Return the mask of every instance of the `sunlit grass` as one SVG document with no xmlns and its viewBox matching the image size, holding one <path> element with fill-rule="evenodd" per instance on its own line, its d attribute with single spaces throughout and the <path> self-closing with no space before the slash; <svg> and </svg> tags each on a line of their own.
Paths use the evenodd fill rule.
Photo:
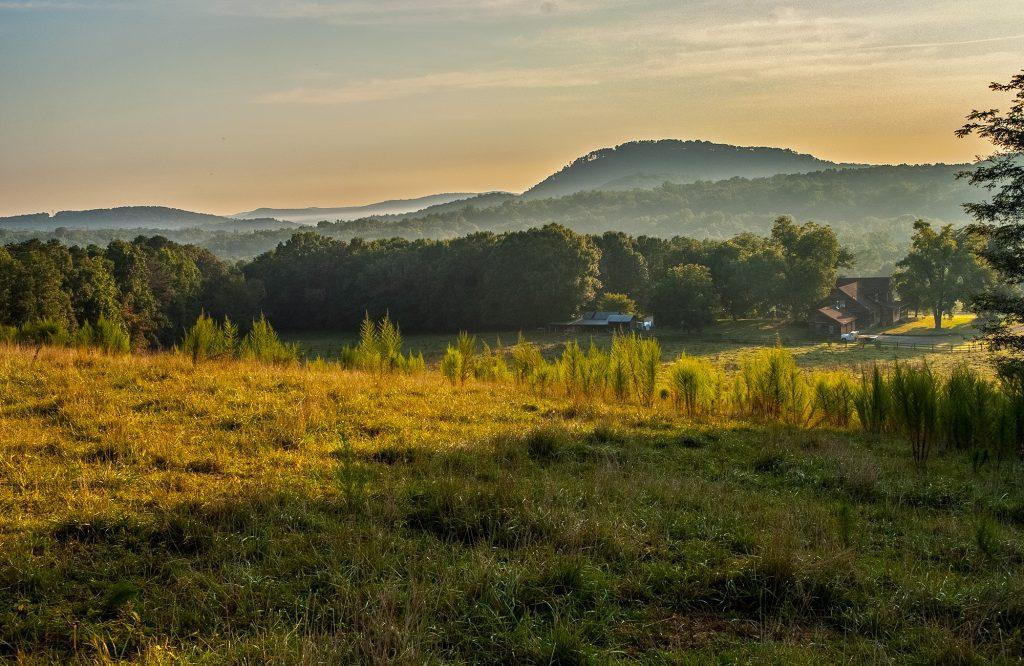
<svg viewBox="0 0 1024 666">
<path fill-rule="evenodd" d="M 0 658 L 40 663 L 123 659 L 149 663 L 551 662 L 559 661 L 930 662 L 1013 660 L 1024 654 L 1020 620 L 1024 615 L 1024 480 L 1017 458 L 973 464 L 956 451 L 935 450 L 926 475 L 913 468 L 905 442 L 882 435 L 773 426 L 716 417 L 685 419 L 670 396 L 646 407 L 535 394 L 512 382 L 468 381 L 454 388 L 435 371 L 406 376 L 344 371 L 330 363 L 271 365 L 227 359 L 195 363 L 185 355 L 107 356 L 89 350 L 0 348 Z"/>
<path fill-rule="evenodd" d="M 977 316 L 973 314 L 956 314 L 950 317 L 943 317 L 941 330 L 934 329 L 934 318 L 929 315 L 916 318 L 911 318 L 905 322 L 880 332 L 891 335 L 907 335 L 916 336 L 949 335 L 972 336 L 977 335 L 978 331 L 973 327 Z"/>
</svg>

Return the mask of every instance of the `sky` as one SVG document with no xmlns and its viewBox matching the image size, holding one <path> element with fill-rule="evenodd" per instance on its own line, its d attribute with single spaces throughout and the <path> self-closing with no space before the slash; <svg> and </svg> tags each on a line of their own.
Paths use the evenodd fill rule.
<svg viewBox="0 0 1024 666">
<path fill-rule="evenodd" d="M 717 0 L 67 0 L 0 0 L 0 215 L 132 205 L 165 205 L 226 215 L 258 207 L 336 206 L 444 192 L 522 191 L 588 151 L 636 139 L 675 138 L 785 147 L 835 161 L 881 163 L 960 162 L 987 152 L 985 144 L 952 136 L 968 111 L 1004 102 L 986 86 L 1024 69 L 1024 0 Z"/>
</svg>

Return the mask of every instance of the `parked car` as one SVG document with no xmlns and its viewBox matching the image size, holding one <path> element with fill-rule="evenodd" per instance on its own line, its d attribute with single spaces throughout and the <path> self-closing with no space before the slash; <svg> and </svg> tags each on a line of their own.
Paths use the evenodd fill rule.
<svg viewBox="0 0 1024 666">
<path fill-rule="evenodd" d="M 850 332 L 841 334 L 840 339 L 845 342 L 852 342 L 856 341 L 858 334 L 859 336 L 859 331 L 852 331 Z"/>
</svg>

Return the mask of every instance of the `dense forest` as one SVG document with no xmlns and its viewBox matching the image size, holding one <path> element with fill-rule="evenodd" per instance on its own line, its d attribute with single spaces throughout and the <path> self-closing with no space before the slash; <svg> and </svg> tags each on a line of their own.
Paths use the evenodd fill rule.
<svg viewBox="0 0 1024 666">
<path fill-rule="evenodd" d="M 908 248 L 912 222 L 919 217 L 935 221 L 959 223 L 966 220 L 960 202 L 978 198 L 978 190 L 954 177 L 960 166 L 939 165 L 882 167 L 823 171 L 812 173 L 678 185 L 666 183 L 654 189 L 582 192 L 560 198 L 530 199 L 503 194 L 488 194 L 462 201 L 431 207 L 415 214 L 369 218 L 348 222 L 320 222 L 317 233 L 337 240 L 402 238 L 411 239 L 450 239 L 483 231 L 500 233 L 556 223 L 583 234 L 600 234 L 611 229 L 636 236 L 726 239 L 745 232 L 767 234 L 777 216 L 787 214 L 828 224 L 854 255 L 859 274 L 889 274 Z M 239 222 L 233 227 L 221 224 L 170 230 L 147 228 L 64 228 L 42 232 L 0 226 L 0 243 L 15 243 L 35 238 L 85 246 L 158 234 L 180 243 L 198 245 L 229 261 L 251 259 L 290 239 L 295 229 L 244 228 L 249 222 Z"/>
<path fill-rule="evenodd" d="M 108 246 L 68 247 L 56 241 L 29 240 L 0 248 L 0 323 L 11 328 L 44 321 L 70 333 L 101 318 L 124 326 L 136 347 L 171 346 L 201 312 L 239 322 L 243 327 L 263 313 L 280 329 L 356 328 L 364 316 L 389 314 L 407 330 L 434 331 L 525 329 L 567 319 L 611 296 L 658 316 L 665 325 L 699 327 L 718 314 L 737 316 L 783 315 L 800 317 L 827 294 L 839 269 L 851 259 L 828 227 L 781 218 L 775 222 L 769 236 L 742 234 L 725 241 L 629 236 L 619 231 L 586 237 L 559 225 L 501 234 L 483 232 L 451 240 L 336 240 L 311 231 L 299 233 L 248 263 L 233 267 L 205 249 L 156 237 L 112 241 Z"/>
</svg>

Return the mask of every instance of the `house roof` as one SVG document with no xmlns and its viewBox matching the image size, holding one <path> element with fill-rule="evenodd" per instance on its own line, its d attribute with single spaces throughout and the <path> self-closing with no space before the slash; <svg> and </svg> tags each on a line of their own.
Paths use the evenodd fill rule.
<svg viewBox="0 0 1024 666">
<path fill-rule="evenodd" d="M 582 317 L 570 323 L 579 326 L 606 326 L 616 324 L 627 324 L 632 322 L 636 319 L 635 315 L 614 312 L 600 311 L 585 312 Z"/>
<path fill-rule="evenodd" d="M 840 311 L 831 307 L 823 307 L 816 310 L 816 312 L 827 318 L 842 324 L 854 322 L 856 321 L 856 317 L 844 314 Z"/>
</svg>

